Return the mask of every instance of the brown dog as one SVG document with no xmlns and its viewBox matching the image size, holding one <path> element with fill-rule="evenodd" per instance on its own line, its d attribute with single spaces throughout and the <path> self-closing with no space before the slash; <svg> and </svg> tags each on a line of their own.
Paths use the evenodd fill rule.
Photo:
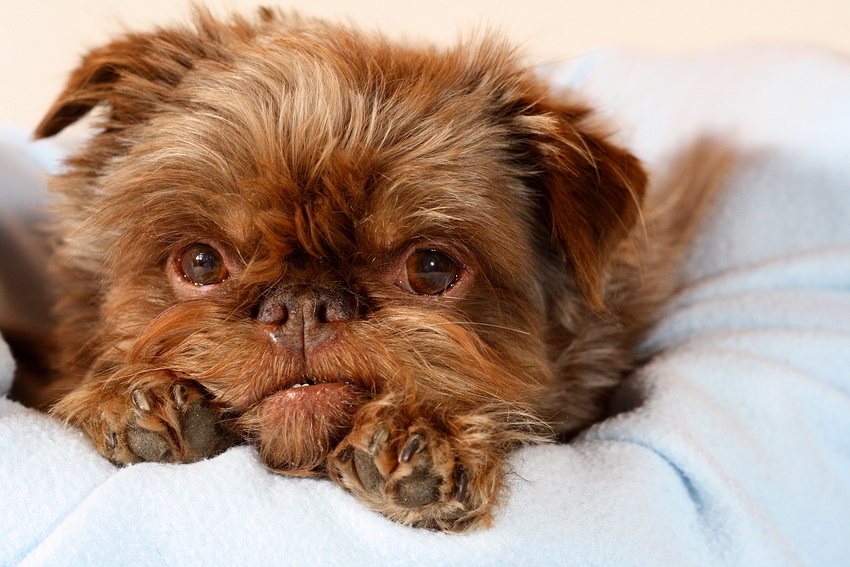
<svg viewBox="0 0 850 567">
<path fill-rule="evenodd" d="M 499 41 L 487 38 L 447 50 L 405 48 L 335 26 L 261 10 L 259 19 L 221 22 L 199 12 L 194 26 L 126 36 L 87 55 L 38 129 L 38 137 L 52 136 L 100 105 L 99 131 L 51 184 L 60 197 L 56 275 L 63 294 L 58 307 L 59 362 L 66 392 L 52 411 L 84 431 L 102 454 L 116 463 L 147 461 L 188 462 L 213 455 L 241 439 L 256 444 L 267 466 L 287 474 L 328 476 L 373 508 L 405 524 L 457 531 L 489 523 L 503 485 L 505 458 L 520 445 L 570 437 L 602 417 L 613 388 L 636 364 L 633 348 L 678 283 L 676 270 L 712 185 L 708 178 L 672 179 L 663 200 L 644 199 L 646 177 L 637 160 L 594 128 L 589 110 L 566 94 L 554 94 Z"/>
</svg>

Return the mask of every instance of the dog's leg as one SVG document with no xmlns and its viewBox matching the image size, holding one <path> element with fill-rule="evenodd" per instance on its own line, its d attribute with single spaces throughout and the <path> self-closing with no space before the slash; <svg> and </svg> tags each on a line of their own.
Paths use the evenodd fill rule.
<svg viewBox="0 0 850 567">
<path fill-rule="evenodd" d="M 213 456 L 234 444 L 234 439 L 221 425 L 222 413 L 208 401 L 203 390 L 195 382 L 176 379 L 166 372 L 155 377 L 151 376 L 131 389 L 120 389 L 97 383 L 93 380 L 85 381 L 56 404 L 52 411 L 67 422 L 82 429 L 101 454 L 118 465 L 144 461 L 167 462 L 192 462 Z"/>
<path fill-rule="evenodd" d="M 497 420 L 465 417 L 454 419 L 434 411 L 431 415 L 382 400 L 368 404 L 358 412 L 353 430 L 339 445 L 329 458 L 328 469 L 330 477 L 373 509 L 401 523 L 438 530 L 460 532 L 489 523 L 502 486 L 504 457 L 513 444 L 498 442 L 505 437 Z"/>
</svg>

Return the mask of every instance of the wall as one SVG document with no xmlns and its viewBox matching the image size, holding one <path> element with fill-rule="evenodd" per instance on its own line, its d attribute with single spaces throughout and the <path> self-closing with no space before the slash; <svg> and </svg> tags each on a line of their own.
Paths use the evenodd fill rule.
<svg viewBox="0 0 850 567">
<path fill-rule="evenodd" d="M 552 62 L 578 55 L 602 45 L 624 46 L 657 52 L 682 52 L 752 41 L 795 41 L 850 53 L 850 0 L 574 0 L 566 1 L 544 0 L 293 0 L 285 4 L 304 12 L 340 21 L 350 20 L 367 29 L 378 29 L 391 37 L 424 39 L 444 43 L 455 39 L 460 31 L 488 25 L 504 30 L 512 39 L 523 44 L 527 52 L 535 61 Z M 0 123 L 12 123 L 31 130 L 59 92 L 66 76 L 87 48 L 95 46 L 124 27 L 136 29 L 186 16 L 188 3 L 180 0 L 0 0 Z M 218 12 L 253 9 L 261 0 L 215 0 L 209 4 Z"/>
</svg>

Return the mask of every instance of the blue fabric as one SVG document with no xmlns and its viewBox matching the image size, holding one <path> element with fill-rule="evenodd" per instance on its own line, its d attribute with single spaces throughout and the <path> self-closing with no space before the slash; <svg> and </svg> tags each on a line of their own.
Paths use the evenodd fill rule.
<svg viewBox="0 0 850 567">
<path fill-rule="evenodd" d="M 772 46 L 666 58 L 605 50 L 548 71 L 560 84 L 581 90 L 619 127 L 621 139 L 659 173 L 667 157 L 705 133 L 731 140 L 740 150 L 740 161 L 688 262 L 689 286 L 666 310 L 662 322 L 641 347 L 652 360 L 617 392 L 618 414 L 591 428 L 576 443 L 525 449 L 514 457 L 510 496 L 492 529 L 459 536 L 405 528 L 369 511 L 327 480 L 285 478 L 266 472 L 252 449 L 240 446 L 210 460 L 188 465 L 139 464 L 119 470 L 100 458 L 76 432 L 6 399 L 0 400 L 0 565 L 477 565 L 844 566 L 850 561 L 850 61 L 800 48 Z M 0 388 L 8 386 L 11 369 L 8 352 L 0 348 Z"/>
</svg>

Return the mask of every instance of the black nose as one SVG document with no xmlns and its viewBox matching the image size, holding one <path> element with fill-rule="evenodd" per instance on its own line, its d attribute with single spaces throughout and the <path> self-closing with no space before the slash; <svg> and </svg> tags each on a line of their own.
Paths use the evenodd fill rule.
<svg viewBox="0 0 850 567">
<path fill-rule="evenodd" d="M 335 335 L 340 323 L 353 319 L 357 310 L 356 298 L 350 293 L 344 290 L 328 286 L 283 286 L 274 290 L 261 300 L 257 317 L 258 321 L 270 327 L 269 332 L 273 341 L 283 347 L 306 353 L 324 343 Z"/>
</svg>

